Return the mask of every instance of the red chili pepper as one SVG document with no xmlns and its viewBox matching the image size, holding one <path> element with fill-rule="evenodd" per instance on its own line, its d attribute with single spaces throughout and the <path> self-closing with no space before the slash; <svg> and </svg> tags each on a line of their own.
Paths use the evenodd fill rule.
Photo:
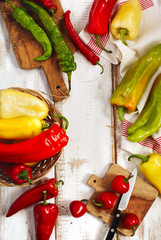
<svg viewBox="0 0 161 240">
<path fill-rule="evenodd" d="M 46 200 L 57 196 L 58 194 L 58 185 L 60 182 L 64 183 L 61 181 L 60 181 L 56 182 L 56 179 L 52 178 L 53 179 L 48 179 L 44 181 L 32 188 L 26 191 L 15 200 L 9 209 L 8 213 L 7 213 L 6 217 L 9 217 L 13 215 L 19 211 L 33 204 L 43 200 L 43 191 L 46 190 L 47 192 Z"/>
<path fill-rule="evenodd" d="M 0 143 L 0 160 L 4 162 L 15 163 L 28 163 L 40 161 L 49 158 L 53 156 L 60 151 L 63 147 L 67 145 L 69 139 L 64 130 L 57 125 L 59 124 L 53 124 L 49 129 L 32 138 L 25 141 L 13 144 L 5 144 L 1 142 Z"/>
<path fill-rule="evenodd" d="M 58 206 L 55 204 L 50 204 L 46 202 L 46 197 L 47 191 L 43 191 L 44 196 L 44 200 L 43 204 L 37 204 L 34 208 L 34 218 L 35 228 L 36 240 L 49 240 L 56 222 L 58 215 Z"/>
<path fill-rule="evenodd" d="M 87 31 L 92 34 L 95 34 L 96 40 L 98 44 L 104 50 L 105 50 L 100 44 L 98 40 L 98 36 L 100 35 L 104 35 L 108 33 L 108 26 L 111 14 L 114 7 L 117 1 L 118 0 L 94 0 L 89 15 L 89 20 L 87 26 Z M 106 52 L 110 52 L 112 51 L 108 51 Z"/>
<path fill-rule="evenodd" d="M 77 50 L 78 50 L 85 56 L 88 61 L 92 63 L 92 65 L 100 65 L 102 69 L 102 72 L 100 73 L 103 73 L 103 68 L 99 63 L 100 58 L 85 44 L 77 34 L 75 31 L 70 19 L 70 15 L 71 11 L 69 10 L 65 12 L 64 16 L 64 20 L 66 28 L 73 43 Z"/>
<path fill-rule="evenodd" d="M 32 179 L 32 171 L 31 167 L 27 166 L 23 164 L 11 164 L 0 162 L 0 168 L 12 179 L 15 183 L 20 184 L 27 182 L 30 182 L 28 183 L 32 184 L 31 177 Z"/>
<path fill-rule="evenodd" d="M 135 214 L 131 213 L 127 213 L 123 219 L 123 226 L 127 229 L 133 229 L 134 233 L 133 235 L 135 234 L 136 228 L 139 224 L 139 219 Z"/>
<path fill-rule="evenodd" d="M 80 200 L 82 201 L 76 200 L 75 200 L 71 202 L 70 205 L 70 211 L 73 217 L 78 218 L 82 216 L 87 212 L 87 208 L 83 201 L 86 201 L 84 200 Z"/>
<path fill-rule="evenodd" d="M 47 9 L 50 13 L 52 13 L 53 16 L 56 12 L 57 10 L 57 8 L 56 4 L 54 4 L 53 0 L 36 0 L 39 2 L 43 4 Z"/>
<path fill-rule="evenodd" d="M 115 193 L 111 192 L 103 192 L 99 194 L 96 201 L 94 199 L 93 201 L 95 205 L 103 208 L 104 209 L 111 209 L 115 204 L 117 199 L 117 195 Z"/>
<path fill-rule="evenodd" d="M 112 188 L 114 192 L 121 194 L 126 193 L 129 189 L 129 180 L 132 176 L 131 174 L 127 179 L 125 176 L 121 175 L 117 175 L 116 178 L 115 176 L 112 182 Z"/>
</svg>

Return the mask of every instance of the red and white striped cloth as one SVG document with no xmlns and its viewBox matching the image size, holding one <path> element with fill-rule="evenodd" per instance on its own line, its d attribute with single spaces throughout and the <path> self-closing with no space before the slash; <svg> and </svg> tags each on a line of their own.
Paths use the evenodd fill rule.
<svg viewBox="0 0 161 240">
<path fill-rule="evenodd" d="M 86 27 L 81 31 L 79 35 L 84 42 L 97 54 L 113 64 L 118 64 L 120 61 L 120 73 L 122 77 L 126 72 L 132 65 L 135 61 L 143 55 L 154 46 L 159 43 L 161 43 L 161 14 L 155 5 L 153 0 L 139 0 L 142 8 L 142 15 L 138 35 L 133 41 L 127 41 L 128 45 L 129 46 L 125 46 L 121 41 L 116 39 L 109 33 L 104 36 L 100 36 L 99 39 L 100 43 L 108 50 L 112 50 L 112 54 L 107 53 L 98 47 L 95 40 L 95 36 L 88 34 Z M 132 143 L 127 140 L 127 130 L 128 126 L 134 122 L 134 119 L 137 119 L 145 104 L 153 83 L 157 75 L 161 72 L 161 68 L 159 68 L 152 78 L 143 95 L 137 107 L 138 111 L 135 113 L 129 114 L 125 114 L 125 120 L 123 124 L 122 135 L 122 149 L 132 153 L 138 153 L 142 154 L 146 151 L 155 151 L 161 153 L 161 129 L 154 135 L 149 137 L 145 140 L 139 143 Z M 118 10 L 120 6 L 126 0 L 118 0 L 113 10 L 111 20 Z M 89 0 L 92 6 L 93 0 Z"/>
</svg>

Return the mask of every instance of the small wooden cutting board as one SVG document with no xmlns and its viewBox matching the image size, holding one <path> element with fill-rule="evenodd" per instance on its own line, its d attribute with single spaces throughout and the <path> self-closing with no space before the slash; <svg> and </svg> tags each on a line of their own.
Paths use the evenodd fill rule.
<svg viewBox="0 0 161 240">
<path fill-rule="evenodd" d="M 11 6 L 7 3 L 0 1 L 0 8 L 7 28 L 10 38 L 15 56 L 20 67 L 25 70 L 35 68 L 42 67 L 44 71 L 54 99 L 54 101 L 59 101 L 70 95 L 66 93 L 67 89 L 63 80 L 61 72 L 58 66 L 57 61 L 56 55 L 53 51 L 53 55 L 47 60 L 42 62 L 38 62 L 33 59 L 43 54 L 43 49 L 41 45 L 37 42 L 29 31 L 25 29 L 19 24 L 15 21 L 12 15 L 12 10 Z M 58 20 L 54 18 L 54 20 L 58 26 L 66 43 L 73 53 L 75 52 L 75 48 L 71 41 L 66 29 L 65 28 L 63 20 Z M 59 17 L 63 16 L 63 9 L 59 1 L 60 0 L 56 0 L 53 2 L 57 5 L 58 9 L 55 15 Z M 42 27 L 40 21 L 36 15 L 26 7 L 25 7 L 30 15 L 33 16 L 37 23 Z M 21 6 L 20 0 L 11 0 L 12 3 L 17 6 Z M 39 2 L 34 2 L 37 4 Z"/>
<path fill-rule="evenodd" d="M 117 164 L 113 164 L 109 169 L 103 178 L 101 179 L 94 175 L 93 176 L 92 174 L 87 183 L 96 190 L 89 200 L 87 204 L 87 210 L 94 215 L 103 221 L 111 225 L 121 195 L 117 195 L 118 197 L 117 202 L 113 208 L 109 210 L 103 210 L 102 208 L 98 207 L 93 204 L 93 199 L 96 200 L 100 192 L 108 191 L 112 191 L 112 182 L 113 178 L 117 175 L 123 175 L 127 178 L 130 174 L 130 172 L 119 165 Z M 122 219 L 126 213 L 130 212 L 136 214 L 141 222 L 156 198 L 158 194 L 158 191 L 153 187 L 146 182 L 141 179 L 142 178 L 137 177 L 136 180 L 130 200 L 128 206 L 126 210 L 122 212 L 122 216 L 120 220 L 119 225 L 117 229 L 118 231 L 127 236 L 132 236 L 133 232 L 132 230 L 128 230 L 122 227 Z"/>
</svg>

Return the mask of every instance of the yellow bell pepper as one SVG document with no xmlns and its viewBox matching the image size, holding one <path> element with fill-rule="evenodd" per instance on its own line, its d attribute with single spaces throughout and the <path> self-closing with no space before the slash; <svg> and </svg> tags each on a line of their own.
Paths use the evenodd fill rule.
<svg viewBox="0 0 161 240">
<path fill-rule="evenodd" d="M 11 118 L 15 118 L 27 116 L 35 116 L 39 118 L 39 119 L 43 119 L 48 115 L 48 111 L 49 111 L 48 107 L 43 101 L 36 97 L 28 93 L 27 93 L 12 89 L 5 89 L 0 91 L 0 118 L 5 119 Z"/>
<path fill-rule="evenodd" d="M 137 154 L 135 154 L 131 155 L 128 159 L 129 160 L 134 157 L 139 158 L 142 160 L 140 164 L 140 171 L 144 176 L 150 182 L 155 186 L 160 193 L 161 193 L 161 156 L 157 153 L 153 153 L 146 156 L 141 155 Z"/>
<path fill-rule="evenodd" d="M 142 9 L 140 4 L 138 0 L 129 0 L 121 5 L 118 11 L 112 21 L 110 25 L 110 30 L 113 36 L 117 39 L 121 39 L 124 44 L 127 45 L 127 43 L 125 39 L 130 40 L 131 40 L 135 39 L 138 33 L 139 26 L 140 24 Z"/>
<path fill-rule="evenodd" d="M 42 131 L 44 125 L 40 119 L 36 117 L 32 117 L 28 116 L 30 117 L 17 118 L 9 119 L 0 119 L 0 139 L 16 139 L 20 140 L 21 139 L 28 139 L 36 136 L 40 134 Z"/>
</svg>

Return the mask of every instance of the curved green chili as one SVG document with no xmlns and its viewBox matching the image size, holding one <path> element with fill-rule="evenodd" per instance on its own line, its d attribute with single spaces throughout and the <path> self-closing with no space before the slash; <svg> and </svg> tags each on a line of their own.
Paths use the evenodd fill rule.
<svg viewBox="0 0 161 240">
<path fill-rule="evenodd" d="M 12 14 L 14 18 L 21 26 L 30 31 L 36 40 L 41 44 L 44 49 L 44 54 L 40 56 L 35 58 L 36 61 L 43 61 L 48 59 L 52 54 L 52 46 L 49 39 L 44 31 L 34 20 L 27 12 L 25 8 L 21 7 L 17 7 L 8 0 L 5 1 L 13 8 L 13 10 Z"/>
<path fill-rule="evenodd" d="M 66 72 L 68 76 L 69 90 L 70 92 L 71 88 L 71 74 L 76 68 L 76 64 L 74 61 L 74 57 L 71 51 L 68 46 L 67 46 L 59 29 L 54 20 L 44 9 L 32 2 L 25 0 L 23 0 L 23 3 L 27 5 L 29 7 L 38 15 L 43 24 L 49 38 L 52 44 L 57 55 L 57 58 L 59 62 L 59 66 L 61 67 L 62 72 Z"/>
</svg>

